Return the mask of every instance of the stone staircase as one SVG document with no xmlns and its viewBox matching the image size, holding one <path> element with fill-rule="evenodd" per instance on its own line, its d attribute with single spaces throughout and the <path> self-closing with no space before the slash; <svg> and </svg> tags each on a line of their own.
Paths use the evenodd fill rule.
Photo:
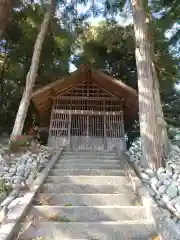
<svg viewBox="0 0 180 240">
<path fill-rule="evenodd" d="M 17 240 L 28 240 L 33 239 L 50 240 L 83 239 L 96 240 L 100 239 L 105 240 L 114 240 L 119 239 L 123 240 L 133 239 L 144 240 L 151 239 L 155 230 L 151 221 L 147 219 L 145 206 L 143 206 L 141 197 L 134 193 L 130 182 L 127 178 L 123 159 L 118 161 L 114 152 L 82 150 L 76 151 L 65 150 L 51 171 L 46 181 L 34 201 L 27 218 L 21 224 L 21 229 L 22 233 Z M 36 238 L 41 236 L 43 238 Z"/>
</svg>

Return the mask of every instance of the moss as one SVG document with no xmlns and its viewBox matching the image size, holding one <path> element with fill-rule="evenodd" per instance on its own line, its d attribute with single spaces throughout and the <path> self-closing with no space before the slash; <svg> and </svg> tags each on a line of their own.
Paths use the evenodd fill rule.
<svg viewBox="0 0 180 240">
<path fill-rule="evenodd" d="M 3 195 L 8 196 L 11 191 L 12 191 L 12 187 L 6 183 L 7 182 L 3 179 L 1 179 L 0 182 L 0 195 Z"/>
</svg>

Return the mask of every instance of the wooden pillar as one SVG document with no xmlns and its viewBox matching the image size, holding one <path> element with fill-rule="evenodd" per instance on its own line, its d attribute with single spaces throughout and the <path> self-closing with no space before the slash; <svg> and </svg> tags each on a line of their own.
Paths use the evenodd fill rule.
<svg viewBox="0 0 180 240">
<path fill-rule="evenodd" d="M 122 113 L 124 113 L 122 110 L 121 119 L 121 135 L 122 133 L 123 147 L 125 151 L 126 149 L 126 142 L 125 137 L 124 124 L 124 114 Z"/>
<path fill-rule="evenodd" d="M 106 125 L 106 112 L 104 115 L 104 149 L 107 150 L 107 138 Z"/>
<path fill-rule="evenodd" d="M 69 117 L 68 130 L 68 138 L 69 144 L 69 148 L 71 148 L 71 112 L 69 113 Z"/>
<path fill-rule="evenodd" d="M 87 123 L 86 128 L 86 146 L 88 149 L 89 145 L 89 115 L 87 115 L 86 118 L 86 125 Z"/>
</svg>

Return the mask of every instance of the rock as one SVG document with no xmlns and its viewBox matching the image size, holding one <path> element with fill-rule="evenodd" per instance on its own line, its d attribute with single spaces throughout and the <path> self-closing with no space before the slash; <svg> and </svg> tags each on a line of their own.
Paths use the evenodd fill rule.
<svg viewBox="0 0 180 240">
<path fill-rule="evenodd" d="M 173 179 L 172 184 L 177 187 L 180 186 L 180 182 L 179 182 L 175 180 L 174 181 Z"/>
<path fill-rule="evenodd" d="M 31 166 L 29 164 L 28 166 L 26 165 L 24 170 L 26 171 L 24 172 L 29 172 L 31 168 Z"/>
<path fill-rule="evenodd" d="M 165 192 L 167 188 L 167 186 L 165 185 L 161 185 L 158 190 L 159 193 L 161 194 L 165 193 Z"/>
<path fill-rule="evenodd" d="M 173 180 L 177 180 L 178 176 L 178 174 L 173 174 L 172 178 Z"/>
<path fill-rule="evenodd" d="M 17 167 L 17 171 L 19 172 L 24 171 L 25 167 L 25 165 L 19 165 L 21 166 Z"/>
<path fill-rule="evenodd" d="M 11 172 L 7 174 L 7 177 L 10 178 L 16 173 Z"/>
<path fill-rule="evenodd" d="M 171 165 L 170 163 L 170 167 L 173 169 L 176 169 L 176 165 L 177 164 L 173 163 Z"/>
<path fill-rule="evenodd" d="M 173 173 L 172 168 L 169 168 L 169 166 L 166 170 L 166 175 L 170 177 L 172 177 Z"/>
<path fill-rule="evenodd" d="M 148 190 L 149 194 L 153 197 L 155 197 L 156 193 L 150 188 L 148 188 Z"/>
<path fill-rule="evenodd" d="M 162 200 L 166 203 L 170 201 L 170 198 L 165 192 L 162 196 Z"/>
<path fill-rule="evenodd" d="M 156 184 L 154 185 L 158 184 L 158 180 L 159 181 L 157 177 L 153 177 L 152 179 L 151 177 L 151 184 Z"/>
<path fill-rule="evenodd" d="M 174 169 L 174 173 L 179 174 L 180 174 L 180 166 L 177 166 L 176 164 L 176 169 Z"/>
<path fill-rule="evenodd" d="M 4 174 L 5 173 L 0 172 L 0 178 L 3 178 Z"/>
<path fill-rule="evenodd" d="M 177 196 L 170 201 L 170 202 L 172 206 L 176 204 L 174 203 L 180 202 L 180 196 Z"/>
<path fill-rule="evenodd" d="M 49 155 L 44 155 L 44 157 L 43 158 L 48 160 L 49 159 Z"/>
<path fill-rule="evenodd" d="M 164 179 L 163 182 L 164 185 L 169 186 L 172 182 L 172 180 L 168 179 Z"/>
<path fill-rule="evenodd" d="M 160 205 L 161 208 L 162 206 L 164 209 L 165 206 L 165 202 L 161 199 L 159 199 L 155 201 Z"/>
<path fill-rule="evenodd" d="M 164 182 L 165 179 L 166 181 L 167 177 L 165 173 L 162 173 L 158 175 L 159 180 L 162 182 Z"/>
<path fill-rule="evenodd" d="M 178 222 L 178 218 L 175 216 L 174 215 L 172 219 L 176 224 Z"/>
<path fill-rule="evenodd" d="M 21 162 L 22 165 L 25 165 L 27 161 L 27 159 L 25 158 L 21 158 L 20 162 Z"/>
<path fill-rule="evenodd" d="M 161 174 L 166 172 L 166 169 L 162 167 L 160 167 L 157 171 L 157 175 Z"/>
<path fill-rule="evenodd" d="M 45 160 L 43 159 L 42 159 L 38 162 L 44 164 Z"/>
<path fill-rule="evenodd" d="M 30 186 L 33 182 L 34 180 L 33 175 L 31 173 L 26 181 L 26 184 Z"/>
<path fill-rule="evenodd" d="M 10 174 L 11 173 L 15 173 L 16 172 L 16 168 L 12 167 L 9 169 Z"/>
<path fill-rule="evenodd" d="M 23 189 L 27 187 L 27 185 L 25 181 L 21 181 L 21 185 L 20 183 L 21 189 Z"/>
<path fill-rule="evenodd" d="M 9 171 L 9 167 L 4 167 L 4 171 L 7 172 Z"/>
<path fill-rule="evenodd" d="M 160 196 L 161 195 L 157 194 L 156 193 L 155 200 L 160 200 Z"/>
<path fill-rule="evenodd" d="M 178 192 L 178 191 L 177 187 L 172 184 L 168 186 L 166 192 L 167 194 L 170 198 L 171 199 L 177 196 Z"/>
<path fill-rule="evenodd" d="M 143 171 L 146 173 L 151 177 L 155 175 L 154 171 L 152 169 L 148 168 Z"/>
<path fill-rule="evenodd" d="M 180 151 L 179 147 L 175 145 L 171 145 L 171 151 L 179 153 Z"/>
<path fill-rule="evenodd" d="M 38 163 L 37 162 L 33 162 L 32 165 L 32 167 L 37 167 Z"/>
<path fill-rule="evenodd" d="M 156 184 L 151 184 L 151 186 L 153 190 L 153 191 L 157 192 L 158 190 Z"/>
<path fill-rule="evenodd" d="M 22 176 L 24 173 L 25 172 L 16 172 L 16 176 Z"/>
<path fill-rule="evenodd" d="M 27 179 L 29 175 L 29 171 L 26 171 L 24 175 L 24 178 Z"/>
<path fill-rule="evenodd" d="M 31 159 L 30 157 L 27 161 L 28 164 L 31 164 L 33 161 L 32 157 Z"/>
<path fill-rule="evenodd" d="M 180 202 L 179 201 L 175 203 L 174 206 L 179 213 L 180 213 Z"/>
<path fill-rule="evenodd" d="M 0 153 L 0 162 L 3 166 L 5 164 L 5 160 Z"/>
<path fill-rule="evenodd" d="M 20 184 L 21 182 L 21 178 L 20 177 L 16 177 L 13 182 L 15 183 L 13 184 Z"/>
</svg>

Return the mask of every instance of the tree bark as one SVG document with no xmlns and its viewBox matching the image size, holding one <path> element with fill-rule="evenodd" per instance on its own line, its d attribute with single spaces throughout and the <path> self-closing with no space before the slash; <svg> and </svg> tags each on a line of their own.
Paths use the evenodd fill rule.
<svg viewBox="0 0 180 240">
<path fill-rule="evenodd" d="M 5 66 L 6 58 L 8 57 L 6 57 L 3 62 L 2 69 L 1 67 L 0 82 L 0 99 L 1 109 L 3 107 L 4 103 L 4 80 L 5 70 Z"/>
<path fill-rule="evenodd" d="M 26 84 L 21 101 L 19 107 L 15 121 L 12 133 L 11 134 L 10 141 L 15 140 L 17 136 L 22 134 L 22 132 L 28 109 L 30 103 L 30 99 L 32 91 L 34 86 L 37 73 L 39 65 L 41 51 L 45 36 L 46 35 L 49 24 L 52 14 L 53 8 L 52 4 L 51 4 L 48 9 L 44 16 L 43 22 L 42 22 L 39 34 L 38 34 L 34 48 L 31 65 L 28 73 L 26 79 Z"/>
<path fill-rule="evenodd" d="M 154 98 L 156 109 L 156 117 L 158 126 L 160 142 L 163 154 L 163 157 L 167 157 L 170 151 L 170 144 L 167 131 L 167 124 L 164 118 L 164 116 L 161 101 L 160 96 L 160 92 L 159 81 L 155 67 L 153 62 L 152 61 L 152 66 L 154 75 L 155 85 L 155 91 Z"/>
<path fill-rule="evenodd" d="M 155 100 L 155 81 L 153 73 L 152 65 L 151 52 L 151 45 L 149 39 L 149 35 L 148 26 L 146 20 L 146 13 L 145 9 L 144 0 L 132 0 L 133 15 L 134 23 L 135 40 L 136 48 L 135 52 L 137 68 L 138 78 L 139 102 L 139 110 L 140 128 L 140 132 L 142 143 L 142 160 L 150 167 L 155 169 L 162 165 L 163 157 L 162 147 L 160 146 L 159 137 L 158 125 L 156 119 L 156 108 L 154 98 Z"/>
<path fill-rule="evenodd" d="M 13 2 L 12 0 L 1 0 L 0 3 L 0 39 L 2 38 L 4 31 L 9 21 L 11 14 Z"/>
<path fill-rule="evenodd" d="M 153 36 L 152 21 L 151 13 L 152 12 L 148 11 L 149 31 L 150 32 L 149 36 L 149 43 L 151 47 L 151 54 L 152 66 L 153 76 L 155 83 L 155 95 L 154 93 L 155 100 L 154 98 L 156 109 L 156 117 L 158 125 L 159 134 L 160 140 L 159 140 L 163 150 L 163 155 L 166 156 L 169 154 L 170 148 L 170 143 L 168 137 L 167 128 L 167 124 L 164 118 L 164 115 L 161 102 L 160 91 L 159 79 L 155 66 L 155 53 Z"/>
</svg>

